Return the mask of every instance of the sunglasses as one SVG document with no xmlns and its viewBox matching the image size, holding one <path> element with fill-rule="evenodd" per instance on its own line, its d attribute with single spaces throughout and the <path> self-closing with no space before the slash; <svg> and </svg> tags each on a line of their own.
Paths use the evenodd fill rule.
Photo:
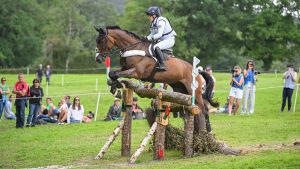
<svg viewBox="0 0 300 169">
<path fill-rule="evenodd" d="M 80 101 L 80 99 L 75 99 L 75 101 Z"/>
</svg>

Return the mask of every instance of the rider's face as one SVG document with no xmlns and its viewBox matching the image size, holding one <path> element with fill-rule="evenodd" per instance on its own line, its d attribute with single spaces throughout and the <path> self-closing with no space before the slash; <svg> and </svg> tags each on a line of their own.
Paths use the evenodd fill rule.
<svg viewBox="0 0 300 169">
<path fill-rule="evenodd" d="M 154 18 L 154 16 L 148 15 L 148 18 L 150 22 L 153 22 Z"/>
</svg>

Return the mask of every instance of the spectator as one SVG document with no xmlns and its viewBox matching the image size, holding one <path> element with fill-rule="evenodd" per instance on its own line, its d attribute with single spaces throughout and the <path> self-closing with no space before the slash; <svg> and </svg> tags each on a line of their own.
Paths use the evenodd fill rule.
<svg viewBox="0 0 300 169">
<path fill-rule="evenodd" d="M 87 116 L 83 116 L 82 122 L 86 123 L 90 123 L 94 117 L 94 113 L 90 111 Z"/>
<path fill-rule="evenodd" d="M 4 108 L 4 115 L 5 119 L 12 120 L 16 120 L 16 116 L 15 115 L 12 111 L 12 104 L 14 97 L 15 96 L 11 95 L 9 97 L 9 101 L 8 99 Z"/>
<path fill-rule="evenodd" d="M 77 97 L 74 97 L 73 103 L 71 107 L 69 108 L 67 116 L 67 122 L 70 123 L 81 123 L 83 118 L 84 112 L 84 107 L 80 102 L 80 98 L 76 96 Z"/>
<path fill-rule="evenodd" d="M 52 102 L 52 99 L 50 98 L 46 98 L 46 104 L 45 108 L 42 112 L 42 114 L 50 116 L 58 115 L 58 109 L 56 109 L 56 108 Z"/>
<path fill-rule="evenodd" d="M 216 80 L 212 73 L 212 68 L 209 66 L 207 66 L 205 70 L 206 74 L 207 73 L 212 77 L 214 84 L 211 96 L 211 98 L 213 98 L 215 91 L 215 85 L 216 87 L 215 83 L 216 85 Z"/>
<path fill-rule="evenodd" d="M 255 75 L 255 71 L 254 64 L 252 60 L 249 60 L 247 63 L 246 68 L 243 73 L 244 77 L 244 81 L 243 96 L 243 101 L 241 114 L 244 115 L 245 113 L 248 114 L 252 114 L 254 113 L 255 95 L 255 82 L 256 84 Z"/>
<path fill-rule="evenodd" d="M 121 111 L 122 109 L 120 105 L 120 100 L 119 98 L 115 98 L 114 100 L 114 104 L 111 106 L 110 107 L 106 117 L 104 120 L 105 121 L 109 121 L 117 119 L 120 119 L 121 117 Z"/>
<path fill-rule="evenodd" d="M 242 98 L 243 94 L 243 86 L 244 78 L 242 74 L 241 75 L 241 70 L 240 66 L 235 66 L 233 70 L 233 74 L 232 79 L 230 83 L 231 87 L 232 85 L 229 95 L 230 96 L 229 101 L 228 110 L 230 117 L 232 113 L 232 108 L 234 100 L 235 99 L 236 101 L 235 108 L 233 112 L 234 114 L 235 115 L 239 108 L 240 102 Z"/>
<path fill-rule="evenodd" d="M 20 72 L 18 76 L 18 80 L 15 84 L 13 89 L 13 93 L 16 94 L 16 99 L 15 103 L 16 109 L 16 118 L 17 116 L 16 123 L 16 128 L 23 128 L 24 124 L 25 116 L 25 111 L 26 101 L 28 89 L 28 85 L 25 81 L 25 78 L 23 74 L 21 73 Z"/>
<path fill-rule="evenodd" d="M 39 112 L 40 112 L 41 106 L 42 98 L 44 95 L 43 90 L 40 86 L 40 82 L 38 79 L 34 79 L 33 81 L 33 85 L 30 87 L 29 92 L 29 114 L 28 114 L 26 127 L 34 127 L 36 123 L 36 118 Z"/>
<path fill-rule="evenodd" d="M 46 80 L 46 84 L 47 82 L 49 86 L 50 84 L 50 79 L 52 72 L 50 66 L 51 65 L 47 65 L 45 72 Z"/>
<path fill-rule="evenodd" d="M 10 92 L 8 85 L 6 83 L 6 78 L 4 77 L 1 78 L 0 91 L 0 121 L 2 116 L 2 115 L 4 107 L 5 107 L 7 99 L 7 96 Z"/>
<path fill-rule="evenodd" d="M 143 111 L 138 105 L 138 99 L 137 97 L 133 97 L 132 110 L 132 115 L 133 119 L 143 119 L 144 115 Z"/>
<path fill-rule="evenodd" d="M 227 97 L 227 100 L 225 104 L 222 108 L 214 108 L 209 110 L 209 113 L 228 113 L 229 111 L 228 112 L 229 98 L 231 97 Z M 233 102 L 232 108 L 232 112 L 235 108 L 235 104 Z"/>
<path fill-rule="evenodd" d="M 39 67 L 36 71 L 36 77 L 39 81 L 41 84 L 42 82 L 43 73 L 42 64 L 39 64 Z"/>
<path fill-rule="evenodd" d="M 71 96 L 70 98 L 70 96 L 65 96 L 66 103 L 69 109 L 72 104 L 70 101 Z"/>
<path fill-rule="evenodd" d="M 286 104 L 286 98 L 288 98 L 288 111 L 289 113 L 291 108 L 292 102 L 291 100 L 297 77 L 297 72 L 296 74 L 294 65 L 290 64 L 288 66 L 288 70 L 285 72 L 283 77 L 284 81 L 284 86 L 282 96 L 282 103 L 281 112 L 283 112 Z"/>
<path fill-rule="evenodd" d="M 68 111 L 68 107 L 64 98 L 61 100 L 61 105 L 58 110 L 59 115 L 58 122 L 59 124 L 63 124 L 67 121 Z"/>
</svg>

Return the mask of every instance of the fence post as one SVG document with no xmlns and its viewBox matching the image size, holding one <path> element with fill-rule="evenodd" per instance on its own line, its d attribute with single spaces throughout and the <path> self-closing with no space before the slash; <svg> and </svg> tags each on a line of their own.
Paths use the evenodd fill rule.
<svg viewBox="0 0 300 169">
<path fill-rule="evenodd" d="M 49 86 L 48 82 L 46 82 L 46 96 L 48 96 L 48 90 Z"/>
<path fill-rule="evenodd" d="M 98 96 L 96 108 L 95 116 L 94 121 L 96 121 L 98 112 L 99 104 L 101 95 L 99 91 Z"/>
<path fill-rule="evenodd" d="M 62 74 L 62 82 L 61 80 L 62 84 L 62 88 L 64 85 L 64 74 Z"/>
<path fill-rule="evenodd" d="M 27 67 L 27 77 L 29 74 L 29 67 Z"/>
<path fill-rule="evenodd" d="M 277 79 L 277 69 L 275 69 L 274 72 L 276 76 Z"/>
<path fill-rule="evenodd" d="M 126 89 L 128 88 L 124 89 L 123 90 L 123 100 L 125 104 L 126 108 L 126 113 L 124 119 L 124 126 L 122 130 L 122 134 L 121 151 L 121 156 L 130 156 L 131 154 L 131 133 L 132 117 L 132 113 L 131 108 L 132 110 L 133 94 L 133 90 L 131 89 Z"/>
<path fill-rule="evenodd" d="M 98 78 L 96 78 L 96 81 L 95 90 L 98 91 Z"/>
</svg>

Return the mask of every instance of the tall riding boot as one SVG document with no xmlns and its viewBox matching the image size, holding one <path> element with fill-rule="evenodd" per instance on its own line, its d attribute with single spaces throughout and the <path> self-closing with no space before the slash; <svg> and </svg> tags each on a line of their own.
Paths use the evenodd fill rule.
<svg viewBox="0 0 300 169">
<path fill-rule="evenodd" d="M 155 68 L 162 71 L 165 71 L 166 69 L 166 67 L 164 63 L 164 59 L 163 54 L 158 46 L 157 48 L 156 46 L 155 50 L 155 54 L 158 61 L 158 66 Z"/>
</svg>

